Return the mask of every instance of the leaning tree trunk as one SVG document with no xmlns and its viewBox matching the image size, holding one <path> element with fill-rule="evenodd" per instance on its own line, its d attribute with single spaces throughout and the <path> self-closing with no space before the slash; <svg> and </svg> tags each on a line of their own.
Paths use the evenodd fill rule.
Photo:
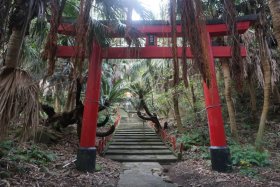
<svg viewBox="0 0 280 187">
<path fill-rule="evenodd" d="M 14 29 L 11 36 L 10 37 L 7 49 L 7 52 L 5 62 L 5 66 L 9 68 L 16 68 L 18 65 L 18 59 L 20 55 L 21 47 L 23 38 L 22 33 L 22 31 Z"/>
<path fill-rule="evenodd" d="M 273 27 L 274 33 L 278 43 L 278 46 L 280 46 L 280 1 L 278 0 L 269 0 L 268 3 L 271 13 L 273 22 Z"/>
<path fill-rule="evenodd" d="M 261 150 L 262 148 L 263 140 L 263 136 L 265 127 L 265 123 L 267 118 L 267 116 L 269 109 L 270 102 L 271 82 L 271 72 L 270 61 L 271 57 L 269 51 L 264 31 L 262 28 L 257 28 L 256 32 L 258 40 L 260 44 L 260 49 L 261 63 L 264 79 L 264 96 L 263 107 L 259 125 L 259 127 L 255 143 L 257 150 Z"/>
<path fill-rule="evenodd" d="M 225 97 L 227 105 L 228 112 L 230 124 L 231 133 L 233 138 L 236 140 L 238 140 L 238 134 L 236 122 L 234 106 L 232 99 L 231 92 L 231 81 L 229 64 L 229 60 L 223 59 L 221 59 L 223 75 L 224 76 L 225 92 Z"/>
</svg>

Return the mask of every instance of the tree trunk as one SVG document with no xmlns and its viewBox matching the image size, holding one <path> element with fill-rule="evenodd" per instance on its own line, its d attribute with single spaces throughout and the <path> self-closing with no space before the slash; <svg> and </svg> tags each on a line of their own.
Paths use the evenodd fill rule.
<svg viewBox="0 0 280 187">
<path fill-rule="evenodd" d="M 250 76 L 248 79 L 248 86 L 250 97 L 251 111 L 252 119 L 254 122 L 257 118 L 257 107 L 256 96 L 256 92 L 254 82 Z"/>
<path fill-rule="evenodd" d="M 59 96 L 59 89 L 57 85 L 55 87 L 55 95 L 54 93 L 55 101 L 55 106 L 54 104 L 55 108 L 54 106 L 56 112 L 59 113 L 61 112 L 61 106 Z"/>
<path fill-rule="evenodd" d="M 179 108 L 179 104 L 178 95 L 175 93 L 174 92 L 173 99 L 174 113 L 176 122 L 177 124 L 178 131 L 182 133 L 183 131 L 184 133 L 184 129 L 182 124 L 180 112 Z"/>
<path fill-rule="evenodd" d="M 267 116 L 269 109 L 270 102 L 271 82 L 271 70 L 270 63 L 271 57 L 269 51 L 268 46 L 264 32 L 265 31 L 261 28 L 257 28 L 256 32 L 258 40 L 260 44 L 260 51 L 261 63 L 264 79 L 264 96 L 263 107 L 259 125 L 259 127 L 255 143 L 257 150 L 262 150 L 263 138 L 264 131 L 265 127 L 265 123 L 267 118 Z"/>
<path fill-rule="evenodd" d="M 64 111 L 68 112 L 74 109 L 75 108 L 76 94 L 76 81 L 73 81 L 70 85 L 68 91 L 67 100 L 65 106 Z"/>
<path fill-rule="evenodd" d="M 273 27 L 274 33 L 278 43 L 278 47 L 280 48 L 279 45 L 280 47 L 280 1 L 278 0 L 269 0 L 268 3 L 271 13 L 273 22 Z"/>
<path fill-rule="evenodd" d="M 172 26 L 172 45 L 173 63 L 174 67 L 173 76 L 174 80 L 173 84 L 174 88 L 173 99 L 175 118 L 179 132 L 183 132 L 183 127 L 180 114 L 179 107 L 179 103 L 178 99 L 179 95 L 178 92 L 177 87 L 179 84 L 179 64 L 177 50 L 177 39 L 176 20 L 176 0 L 170 0 L 170 7 L 171 11 L 170 18 Z"/>
<path fill-rule="evenodd" d="M 193 84 L 191 84 L 191 90 L 192 98 L 193 106 L 193 110 L 195 114 L 197 113 L 196 100 L 197 100 L 195 95 L 194 88 Z"/>
<path fill-rule="evenodd" d="M 231 91 L 231 81 L 229 65 L 229 60 L 225 59 L 221 59 L 223 75 L 224 76 L 225 92 L 225 97 L 227 105 L 228 112 L 230 124 L 231 133 L 233 138 L 237 141 L 238 141 L 238 134 L 236 122 L 234 105 L 232 100 Z"/>
<path fill-rule="evenodd" d="M 7 53 L 5 61 L 5 66 L 9 68 L 16 68 L 18 65 L 18 59 L 20 55 L 21 48 L 22 42 L 22 32 L 19 30 L 14 29 L 11 36 L 10 37 L 7 49 Z"/>
</svg>

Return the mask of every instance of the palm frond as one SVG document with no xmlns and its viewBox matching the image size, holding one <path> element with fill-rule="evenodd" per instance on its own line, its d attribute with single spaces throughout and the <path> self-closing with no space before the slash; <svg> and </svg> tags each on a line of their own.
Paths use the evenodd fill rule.
<svg viewBox="0 0 280 187">
<path fill-rule="evenodd" d="M 37 84 L 33 82 L 29 74 L 22 70 L 18 69 L 8 68 L 3 68 L 0 73 L 0 98 L 1 96 L 0 105 L 0 138 L 6 137 L 5 136 L 8 128 L 11 123 L 19 121 L 22 121 L 23 127 L 23 137 L 25 137 L 29 134 L 35 132 L 36 128 L 39 123 L 39 101 L 38 96 L 39 88 Z"/>
</svg>

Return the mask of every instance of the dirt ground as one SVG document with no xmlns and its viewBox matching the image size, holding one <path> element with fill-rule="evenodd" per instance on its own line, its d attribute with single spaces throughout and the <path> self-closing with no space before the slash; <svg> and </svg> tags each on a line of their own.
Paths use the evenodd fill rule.
<svg viewBox="0 0 280 187">
<path fill-rule="evenodd" d="M 246 187 L 257 186 L 261 186 L 265 187 L 269 186 L 273 187 L 280 186 L 280 170 L 274 170 L 270 168 L 253 168 L 258 171 L 258 176 L 253 177 L 248 177 L 241 174 L 236 167 L 233 172 L 229 173 L 219 173 L 211 170 L 210 163 L 204 160 L 194 160 L 190 159 L 185 161 L 176 163 L 168 168 L 168 175 L 172 181 L 176 182 L 179 186 L 183 186 L 185 187 L 190 186 L 194 186 L 213 187 L 211 186 L 220 187 L 235 187 L 239 186 Z"/>
<path fill-rule="evenodd" d="M 275 187 L 280 186 L 280 135 L 279 137 L 280 129 L 280 122 L 271 121 L 267 123 L 264 141 L 268 143 L 263 147 L 269 151 L 270 155 L 269 162 L 271 163 L 267 166 L 263 167 L 258 167 L 254 166 L 247 169 L 249 170 L 244 170 L 240 167 L 234 166 L 232 172 L 228 173 L 219 173 L 211 170 L 211 165 L 210 160 L 206 160 L 199 158 L 200 151 L 194 147 L 189 150 L 184 152 L 183 161 L 176 163 L 171 166 L 167 167 L 167 171 L 166 175 L 168 175 L 172 181 L 174 181 L 180 186 L 198 186 L 209 187 L 213 186 L 218 187 L 228 187 L 245 186 L 243 187 L 260 186 L 266 187 L 268 186 Z M 254 144 L 254 137 L 251 132 L 257 132 L 257 129 L 251 129 L 245 130 L 243 129 L 240 133 L 242 138 L 239 140 L 243 143 L 249 143 Z"/>
<path fill-rule="evenodd" d="M 40 144 L 39 147 L 46 151 L 49 151 L 55 153 L 56 157 L 55 161 L 50 163 L 46 166 L 39 166 L 35 164 L 25 163 L 21 163 L 5 162 L 5 160 L 1 159 L 2 165 L 2 171 L 4 166 L 11 174 L 11 178 L 0 179 L 0 187 L 9 186 L 16 186 L 20 187 L 27 186 L 33 186 L 40 187 L 38 186 L 55 187 L 85 186 L 104 187 L 111 187 L 116 186 L 117 182 L 119 179 L 120 167 L 120 163 L 109 160 L 98 156 L 97 159 L 98 168 L 102 170 L 94 173 L 84 173 L 76 170 L 75 167 L 74 161 L 76 157 L 76 152 L 78 148 L 78 140 L 74 130 L 63 134 L 64 138 L 61 139 L 58 144 L 49 146 L 43 145 L 45 144 Z M 18 167 L 20 164 L 24 171 L 12 171 L 16 164 L 18 169 Z M 30 147 L 30 144 L 25 145 Z"/>
</svg>

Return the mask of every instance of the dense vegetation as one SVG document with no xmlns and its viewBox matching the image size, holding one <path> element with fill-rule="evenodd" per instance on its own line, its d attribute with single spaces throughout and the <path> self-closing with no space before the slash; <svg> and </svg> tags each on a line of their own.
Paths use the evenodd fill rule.
<svg viewBox="0 0 280 187">
<path fill-rule="evenodd" d="M 131 26 L 133 9 L 144 19 L 168 19 L 172 27 L 172 37 L 158 42 L 162 45 L 170 45 L 174 53 L 173 59 L 133 60 L 103 60 L 101 94 L 99 105 L 99 127 L 106 123 L 105 131 L 98 132 L 99 137 L 113 132 L 112 121 L 121 102 L 130 102 L 136 109 L 163 129 L 165 123 L 168 131 L 178 137 L 178 141 L 183 143 L 186 151 L 197 153 L 204 159 L 209 159 L 207 148 L 209 143 L 207 120 L 204 104 L 202 81 L 209 81 L 209 70 L 207 64 L 207 51 L 202 47 L 206 45 L 199 30 L 206 19 L 223 19 L 230 29 L 230 36 L 213 38 L 213 43 L 233 46 L 233 59 L 216 59 L 216 71 L 223 108 L 223 114 L 228 141 L 232 154 L 233 164 L 244 169 L 251 175 L 251 166 L 268 166 L 270 153 L 280 147 L 279 117 L 280 107 L 279 79 L 280 71 L 279 63 L 280 59 L 279 47 L 280 39 L 280 3 L 276 0 L 211 0 L 207 1 L 171 0 L 163 6 L 160 15 L 154 15 L 143 7 L 138 0 L 94 0 L 28 0 L 0 0 L 0 116 L 0 158 L 12 155 L 9 161 L 23 160 L 44 165 L 56 158 L 50 153 L 41 151 L 35 146 L 27 149 L 13 148 L 14 144 L 10 140 L 15 138 L 17 143 L 34 140 L 41 142 L 56 143 L 60 137 L 59 133 L 72 124 L 76 124 L 79 136 L 82 123 L 83 105 L 88 69 L 86 56 L 90 53 L 92 40 L 96 38 L 103 47 L 120 45 L 141 46 L 141 41 L 134 37 L 135 30 Z M 257 21 L 242 37 L 235 31 L 236 17 L 251 14 L 257 15 Z M 56 45 L 74 45 L 79 47 L 77 54 L 83 54 L 71 59 L 56 59 Z M 77 36 L 67 37 L 56 33 L 61 22 L 76 19 Z M 185 47 L 189 44 L 194 55 L 194 59 L 178 58 L 176 52 L 178 45 Z M 182 26 L 186 33 L 180 40 L 176 40 L 176 20 L 181 20 Z M 111 39 L 108 35 L 112 30 L 121 33 L 126 40 Z M 242 59 L 238 50 L 241 45 L 245 45 L 248 52 L 247 58 Z M 114 24 L 109 28 L 102 24 L 101 20 L 111 20 Z M 125 97 L 127 92 L 132 94 L 131 98 Z"/>
</svg>

